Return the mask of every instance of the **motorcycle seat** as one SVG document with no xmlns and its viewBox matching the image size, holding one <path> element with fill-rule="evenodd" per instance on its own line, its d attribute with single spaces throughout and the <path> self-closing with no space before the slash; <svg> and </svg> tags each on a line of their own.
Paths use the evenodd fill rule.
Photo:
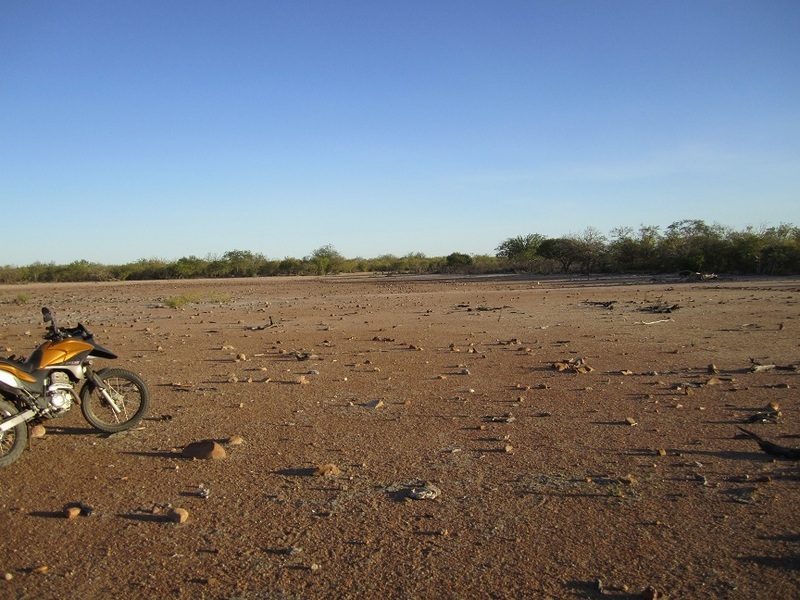
<svg viewBox="0 0 800 600">
<path fill-rule="evenodd" d="M 36 366 L 30 357 L 21 361 L 10 358 L 4 358 L 0 357 L 0 364 L 5 364 L 28 373 L 31 373 L 36 370 Z"/>
</svg>

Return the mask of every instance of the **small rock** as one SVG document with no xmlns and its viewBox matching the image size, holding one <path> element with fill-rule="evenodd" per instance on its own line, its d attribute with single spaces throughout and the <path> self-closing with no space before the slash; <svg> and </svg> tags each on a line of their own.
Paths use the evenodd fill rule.
<svg viewBox="0 0 800 600">
<path fill-rule="evenodd" d="M 175 523 L 182 524 L 187 522 L 189 518 L 189 513 L 187 509 L 181 508 L 172 508 L 167 514 L 167 518 L 171 521 Z"/>
<path fill-rule="evenodd" d="M 338 466 L 332 463 L 327 463 L 329 464 L 324 464 L 317 467 L 314 473 L 315 476 L 328 477 L 336 477 L 341 475 L 341 471 Z"/>
<path fill-rule="evenodd" d="M 625 422 L 627 425 L 634 426 L 638 424 L 635 419 L 631 417 L 627 417 L 625 420 Z"/>
<path fill-rule="evenodd" d="M 196 459 L 221 459 L 227 456 L 225 449 L 215 441 L 209 439 L 190 443 L 184 447 L 182 453 L 184 457 Z"/>
<path fill-rule="evenodd" d="M 375 409 L 383 407 L 385 403 L 382 399 L 375 399 L 365 404 L 366 407 Z"/>
<path fill-rule="evenodd" d="M 242 437 L 238 435 L 233 435 L 226 440 L 226 444 L 232 446 L 237 446 L 243 444 L 244 441 Z"/>
<path fill-rule="evenodd" d="M 666 449 L 661 448 L 657 450 L 657 455 L 660 456 L 666 456 L 667 454 L 667 453 Z"/>
<path fill-rule="evenodd" d="M 497 416 L 493 416 L 485 417 L 488 421 L 496 423 L 512 423 L 517 419 L 510 413 L 506 413 L 505 415 Z"/>
<path fill-rule="evenodd" d="M 640 595 L 642 600 L 666 600 L 666 596 L 660 592 L 652 586 L 648 586 Z"/>
<path fill-rule="evenodd" d="M 14 576 L 13 573 L 9 572 L 5 572 L 3 575 L 3 579 L 6 581 L 10 581 L 12 580 Z"/>
<path fill-rule="evenodd" d="M 84 502 L 79 502 L 77 506 L 78 506 L 81 511 L 81 514 L 88 517 L 94 513 L 95 509 L 93 506 Z"/>
<path fill-rule="evenodd" d="M 81 510 L 79 506 L 69 506 L 64 509 L 64 516 L 69 520 L 73 520 L 81 515 Z"/>
<path fill-rule="evenodd" d="M 34 439 L 41 438 L 45 437 L 46 433 L 46 430 L 44 426 L 40 424 L 36 424 L 30 428 L 29 433 L 29 437 Z"/>
<path fill-rule="evenodd" d="M 411 488 L 408 492 L 408 497 L 415 500 L 433 500 L 440 496 L 441 490 L 436 486 L 429 482 L 424 485 L 425 486 Z"/>
</svg>

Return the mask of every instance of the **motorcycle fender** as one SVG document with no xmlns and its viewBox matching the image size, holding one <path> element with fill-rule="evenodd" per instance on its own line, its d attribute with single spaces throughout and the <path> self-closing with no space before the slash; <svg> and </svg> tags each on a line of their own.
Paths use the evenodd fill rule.
<svg viewBox="0 0 800 600">
<path fill-rule="evenodd" d="M 15 427 L 20 424 L 32 420 L 36 415 L 36 411 L 29 409 L 18 414 L 8 418 L 0 422 L 0 432 L 5 432 Z"/>
<path fill-rule="evenodd" d="M 0 383 L 14 389 L 18 389 L 22 387 L 18 379 L 11 373 L 5 370 L 0 369 Z"/>
</svg>

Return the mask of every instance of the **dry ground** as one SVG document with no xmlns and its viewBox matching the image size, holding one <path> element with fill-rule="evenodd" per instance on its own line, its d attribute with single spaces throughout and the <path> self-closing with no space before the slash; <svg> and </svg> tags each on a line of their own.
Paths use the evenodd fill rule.
<svg viewBox="0 0 800 600">
<path fill-rule="evenodd" d="M 784 367 L 800 363 L 800 280 L 734 279 L 700 283 L 624 279 L 427 278 L 364 276 L 0 287 L 0 349 L 29 354 L 43 332 L 38 308 L 51 305 L 64 324 L 82 322 L 121 357 L 116 363 L 142 373 L 153 391 L 152 410 L 140 429 L 110 436 L 91 431 L 77 409 L 48 425 L 18 462 L 0 472 L 0 598 L 569 598 L 800 598 L 800 463 L 771 458 L 736 428 L 771 402 L 780 402 L 783 421 L 748 426 L 782 445 L 800 446 L 800 378 L 790 368 L 751 374 L 751 359 Z M 187 460 L 179 451 L 198 439 L 224 439 L 242 437 L 223 460 Z M 61 511 L 74 501 L 92 505 L 93 513 L 68 521 Z M 168 522 L 162 514 L 169 505 L 185 508 L 191 514 L 185 525 Z M 583 359 L 592 372 L 555 371 L 554 361 Z M 408 492 L 429 482 L 442 492 L 436 499 L 412 499 Z M 164 304 L 177 295 L 195 300 L 178 310 Z M 316 468 L 336 464 L 341 474 L 318 477 Z M 674 305 L 679 308 L 661 315 L 643 309 Z"/>
</svg>

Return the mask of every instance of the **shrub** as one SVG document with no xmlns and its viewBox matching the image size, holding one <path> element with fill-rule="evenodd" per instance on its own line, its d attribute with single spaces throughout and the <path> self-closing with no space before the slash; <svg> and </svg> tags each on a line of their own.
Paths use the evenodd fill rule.
<svg viewBox="0 0 800 600">
<path fill-rule="evenodd" d="M 181 308 L 188 304 L 198 302 L 200 299 L 198 295 L 194 293 L 189 293 L 170 297 L 166 299 L 164 303 L 169 307 L 176 309 Z"/>
</svg>

